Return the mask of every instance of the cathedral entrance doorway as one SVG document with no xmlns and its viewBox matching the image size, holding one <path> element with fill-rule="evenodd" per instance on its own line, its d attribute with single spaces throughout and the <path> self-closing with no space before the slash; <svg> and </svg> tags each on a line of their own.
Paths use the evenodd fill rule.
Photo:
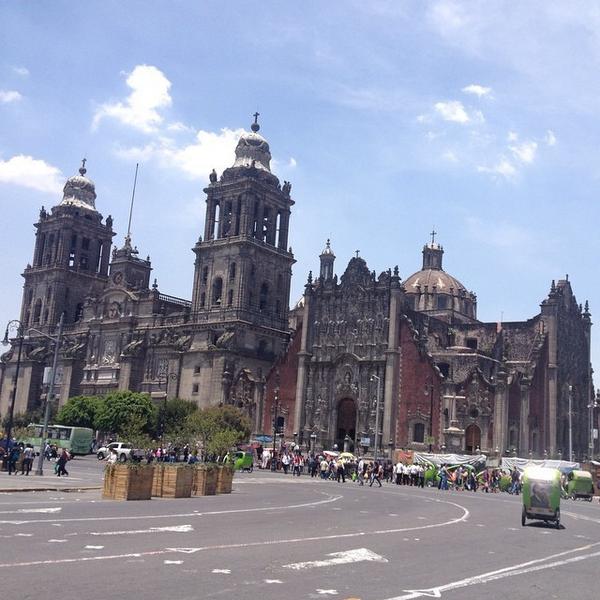
<svg viewBox="0 0 600 600">
<path fill-rule="evenodd" d="M 352 441 L 349 450 L 353 452 L 356 432 L 356 421 L 357 415 L 356 406 L 354 400 L 349 398 L 345 398 L 340 401 L 338 407 L 336 433 L 335 442 L 341 452 L 344 447 L 344 440 L 347 435 Z"/>
<path fill-rule="evenodd" d="M 470 453 L 475 453 L 478 448 L 480 448 L 481 442 L 481 430 L 476 424 L 472 423 L 467 427 L 465 432 L 466 444 L 466 451 Z"/>
</svg>

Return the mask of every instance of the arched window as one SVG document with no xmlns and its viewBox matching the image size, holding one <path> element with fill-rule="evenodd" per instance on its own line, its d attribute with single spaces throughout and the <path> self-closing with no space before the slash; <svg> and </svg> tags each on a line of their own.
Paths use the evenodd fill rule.
<svg viewBox="0 0 600 600">
<path fill-rule="evenodd" d="M 228 297 L 227 302 L 228 306 L 232 306 L 233 302 L 233 290 L 229 290 L 228 293 Z"/>
<path fill-rule="evenodd" d="M 414 424 L 413 429 L 413 441 L 416 443 L 424 443 L 425 437 L 425 425 L 419 422 Z"/>
<path fill-rule="evenodd" d="M 76 322 L 80 320 L 82 316 L 83 310 L 83 305 L 82 303 L 78 303 L 75 310 L 74 317 L 74 322 Z"/>
<path fill-rule="evenodd" d="M 44 311 L 43 317 L 42 324 L 46 324 L 48 323 L 49 315 L 49 310 L 47 307 Z"/>
<path fill-rule="evenodd" d="M 205 284 L 207 283 L 208 277 L 208 272 L 209 270 L 207 266 L 205 266 L 202 271 L 202 283 Z"/>
<path fill-rule="evenodd" d="M 261 311 L 266 311 L 268 307 L 268 299 L 269 291 L 268 284 L 264 281 L 260 288 L 259 309 Z"/>
<path fill-rule="evenodd" d="M 229 268 L 229 280 L 231 281 L 235 280 L 236 274 L 236 263 L 234 262 L 233 264 L 232 262 Z"/>
<path fill-rule="evenodd" d="M 42 307 L 42 303 L 41 299 L 38 299 L 35 304 L 34 308 L 33 323 L 35 324 L 39 324 L 40 320 Z"/>
<path fill-rule="evenodd" d="M 203 308 L 205 307 L 206 301 L 206 293 L 203 292 L 201 295 L 200 303 L 200 307 Z"/>
<path fill-rule="evenodd" d="M 212 291 L 212 305 L 220 305 L 222 301 L 222 293 L 223 283 L 221 277 L 217 277 L 213 280 Z"/>
<path fill-rule="evenodd" d="M 219 227 L 221 215 L 221 209 L 219 203 L 216 203 L 215 207 L 214 218 L 214 228 L 212 234 L 212 239 L 217 239 L 219 236 Z"/>
</svg>

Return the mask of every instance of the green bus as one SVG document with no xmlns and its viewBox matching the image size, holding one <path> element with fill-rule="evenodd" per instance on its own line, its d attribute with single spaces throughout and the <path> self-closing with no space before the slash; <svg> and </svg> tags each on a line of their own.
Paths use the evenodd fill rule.
<svg viewBox="0 0 600 600">
<path fill-rule="evenodd" d="M 70 453 L 74 455 L 86 455 L 90 453 L 94 434 L 92 429 L 82 427 L 55 425 L 49 425 L 46 438 L 51 445 L 55 445 L 60 449 L 65 449 Z M 29 437 L 24 440 L 25 443 L 30 443 L 36 452 L 43 450 L 42 438 L 43 426 L 39 424 L 29 424 L 28 429 L 31 433 Z"/>
</svg>

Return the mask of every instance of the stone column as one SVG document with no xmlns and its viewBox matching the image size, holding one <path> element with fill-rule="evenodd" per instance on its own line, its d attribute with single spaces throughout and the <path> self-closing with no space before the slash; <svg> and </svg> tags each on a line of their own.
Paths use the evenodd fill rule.
<svg viewBox="0 0 600 600">
<path fill-rule="evenodd" d="M 298 354 L 299 360 L 298 367 L 296 391 L 295 397 L 294 418 L 293 429 L 299 433 L 303 426 L 306 373 L 306 364 L 309 359 L 310 355 L 307 351 L 308 332 L 310 316 L 310 308 L 312 292 L 312 287 L 309 283 L 305 288 L 304 301 L 305 299 L 302 330 L 301 347 Z"/>
<path fill-rule="evenodd" d="M 401 290 L 398 283 L 393 281 L 390 299 L 389 318 L 389 324 L 387 346 L 385 353 L 385 379 L 383 389 L 384 412 L 383 417 L 383 428 L 382 426 L 383 439 L 380 447 L 385 448 L 391 438 L 395 443 L 394 418 L 394 400 L 397 395 L 397 366 L 399 354 L 399 330 L 400 320 L 399 315 L 401 294 Z"/>
<path fill-rule="evenodd" d="M 530 381 L 527 379 L 523 379 L 520 386 L 521 397 L 520 406 L 520 431 L 519 452 L 521 456 L 526 456 L 529 451 L 529 407 L 530 401 L 529 397 L 530 393 Z"/>
<path fill-rule="evenodd" d="M 498 374 L 495 393 L 494 406 L 494 430 L 493 439 L 494 451 L 497 449 L 501 455 L 506 447 L 506 441 L 508 422 L 508 397 L 507 376 L 502 367 Z"/>
<path fill-rule="evenodd" d="M 290 210 L 285 210 L 281 212 L 280 226 L 279 241 L 279 248 L 283 250 L 287 249 L 288 232 L 289 224 Z"/>
<path fill-rule="evenodd" d="M 211 197 L 207 201 L 207 204 L 205 226 L 204 239 L 209 240 L 213 239 L 214 228 L 215 220 L 215 202 Z"/>
</svg>

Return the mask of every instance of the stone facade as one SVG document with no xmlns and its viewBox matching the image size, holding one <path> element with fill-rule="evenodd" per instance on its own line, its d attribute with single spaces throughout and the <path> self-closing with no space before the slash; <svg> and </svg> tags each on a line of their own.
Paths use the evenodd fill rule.
<svg viewBox="0 0 600 600">
<path fill-rule="evenodd" d="M 235 163 L 220 175 L 213 171 L 205 191 L 207 208 L 203 234 L 192 248 L 195 256 L 191 301 L 164 294 L 151 279 L 151 260 L 141 258 L 128 233 L 121 248 L 110 249 L 114 234 L 111 217 L 103 218 L 96 208 L 96 190 L 84 167 L 65 184 L 63 200 L 48 213 L 43 207 L 37 224 L 32 264 L 25 267 L 21 322 L 27 331 L 15 401 L 15 414 L 39 407 L 44 396 L 43 369 L 51 363 L 52 345 L 41 333 L 52 333 L 62 313 L 65 317 L 64 337 L 60 350 L 56 392 L 60 403 L 77 394 L 101 395 L 124 388 L 148 393 L 158 402 L 170 396 L 191 399 L 200 405 L 233 404 L 243 409 L 252 419 L 257 433 L 271 433 L 275 416 L 283 418 L 283 436 L 319 448 L 344 445 L 373 452 L 377 425 L 380 454 L 396 448 L 566 456 L 568 445 L 569 399 L 572 407 L 573 447 L 577 456 L 587 453 L 587 405 L 593 394 L 589 356 L 591 321 L 589 310 L 577 304 L 568 278 L 552 284 L 538 314 L 525 322 L 483 323 L 477 319 L 477 297 L 443 269 L 444 249 L 433 239 L 423 247 L 422 268 L 402 282 L 397 267 L 377 275 L 357 253 L 339 279 L 335 272 L 335 257 L 329 239 L 320 257 L 319 277 L 309 275 L 302 300 L 289 312 L 292 253 L 288 245 L 292 201 L 289 181 L 282 184 L 270 170 L 271 150 L 256 124 L 237 143 Z M 17 360 L 16 340 L 0 361 L 0 416 L 8 414 Z"/>
</svg>

